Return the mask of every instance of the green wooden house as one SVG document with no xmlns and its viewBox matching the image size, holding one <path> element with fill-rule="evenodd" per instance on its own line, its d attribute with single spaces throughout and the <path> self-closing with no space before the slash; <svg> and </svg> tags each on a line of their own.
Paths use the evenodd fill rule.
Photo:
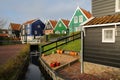
<svg viewBox="0 0 120 80">
<path fill-rule="evenodd" d="M 81 24 L 86 21 L 90 18 L 92 17 L 91 13 L 87 11 L 84 9 L 77 7 L 77 8 L 72 17 L 69 24 L 69 32 L 75 32 L 80 31 L 80 24 Z"/>
<path fill-rule="evenodd" d="M 61 19 L 57 22 L 57 23 L 54 29 L 54 33 L 57 34 L 67 34 L 68 32 L 68 28 L 69 20 Z"/>
</svg>

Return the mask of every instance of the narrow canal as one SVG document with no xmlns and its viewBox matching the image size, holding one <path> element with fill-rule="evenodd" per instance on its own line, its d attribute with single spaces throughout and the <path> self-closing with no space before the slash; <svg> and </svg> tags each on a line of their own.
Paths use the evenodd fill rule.
<svg viewBox="0 0 120 80">
<path fill-rule="evenodd" d="M 42 73 L 41 72 L 39 66 L 39 62 L 37 57 L 36 56 L 34 57 L 35 56 L 31 57 L 27 71 L 25 76 L 23 80 L 45 80 Z"/>
<path fill-rule="evenodd" d="M 43 75 L 40 70 L 39 66 L 40 66 L 39 60 L 39 56 L 33 55 L 35 52 L 36 51 L 38 51 L 38 46 L 36 45 L 31 45 L 30 50 L 31 50 L 30 55 L 30 59 L 29 64 L 27 71 L 23 80 L 45 80 L 44 76 Z M 33 53 L 32 55 L 31 53 L 32 51 Z"/>
</svg>

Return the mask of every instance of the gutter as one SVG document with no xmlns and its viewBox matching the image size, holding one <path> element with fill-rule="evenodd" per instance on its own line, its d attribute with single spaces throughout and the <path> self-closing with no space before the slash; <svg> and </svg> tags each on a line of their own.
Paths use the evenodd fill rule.
<svg viewBox="0 0 120 80">
<path fill-rule="evenodd" d="M 107 26 L 116 25 L 120 24 L 120 22 L 116 23 L 112 23 L 102 24 L 93 25 L 83 26 L 83 28 L 96 27 Z"/>
</svg>

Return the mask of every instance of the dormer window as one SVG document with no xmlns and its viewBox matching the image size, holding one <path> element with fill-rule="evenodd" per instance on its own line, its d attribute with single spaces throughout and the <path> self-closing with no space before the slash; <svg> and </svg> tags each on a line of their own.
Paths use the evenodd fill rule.
<svg viewBox="0 0 120 80">
<path fill-rule="evenodd" d="M 120 12 L 120 0 L 116 0 L 116 2 L 115 6 L 116 10 L 114 11 L 119 12 Z"/>
</svg>

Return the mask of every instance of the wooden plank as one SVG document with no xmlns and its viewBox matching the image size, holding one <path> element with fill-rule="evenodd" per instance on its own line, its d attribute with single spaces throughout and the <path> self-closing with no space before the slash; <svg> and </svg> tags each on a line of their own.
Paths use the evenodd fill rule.
<svg viewBox="0 0 120 80">
<path fill-rule="evenodd" d="M 93 16 L 102 16 L 112 14 L 116 13 L 115 12 L 115 0 L 92 0 L 92 10 Z"/>
</svg>

